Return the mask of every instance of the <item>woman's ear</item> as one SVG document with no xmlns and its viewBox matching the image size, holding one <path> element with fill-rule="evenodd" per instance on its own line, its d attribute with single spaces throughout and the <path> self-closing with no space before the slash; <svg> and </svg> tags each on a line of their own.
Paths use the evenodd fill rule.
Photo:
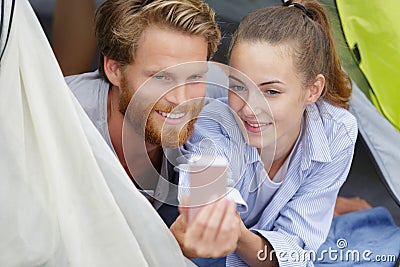
<svg viewBox="0 0 400 267">
<path fill-rule="evenodd" d="M 116 61 L 112 59 L 105 56 L 104 57 L 104 71 L 107 77 L 111 84 L 112 84 L 115 86 L 120 87 L 121 76 L 121 72 L 119 63 Z"/>
<path fill-rule="evenodd" d="M 307 98 L 307 104 L 311 104 L 316 102 L 319 98 L 321 95 L 325 85 L 325 78 L 322 74 L 318 74 L 314 80 L 314 82 L 309 86 L 308 90 L 309 90 Z"/>
</svg>

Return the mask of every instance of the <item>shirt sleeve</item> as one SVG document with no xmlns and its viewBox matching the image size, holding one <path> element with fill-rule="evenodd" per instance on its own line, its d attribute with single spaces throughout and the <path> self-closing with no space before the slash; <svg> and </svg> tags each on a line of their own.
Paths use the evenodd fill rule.
<svg viewBox="0 0 400 267">
<path fill-rule="evenodd" d="M 181 148 L 182 158 L 187 159 L 192 156 L 199 157 L 203 155 L 212 156 L 222 156 L 227 159 L 228 164 L 227 171 L 227 198 L 233 201 L 237 204 L 237 212 L 246 212 L 248 208 L 247 204 L 238 190 L 234 187 L 237 181 L 231 174 L 237 170 L 232 170 L 233 166 L 231 164 L 233 155 L 242 156 L 246 153 L 243 151 L 237 151 L 237 146 L 235 141 L 241 133 L 240 132 L 233 117 L 229 116 L 229 110 L 226 103 L 217 100 L 206 106 L 200 115 L 195 125 L 195 129 L 186 144 Z M 188 167 L 186 163 L 179 166 L 179 184 L 178 199 L 184 194 L 188 195 L 190 186 Z M 236 138 L 231 138 L 233 134 Z M 244 150 L 246 146 L 242 146 Z M 184 160 L 179 161 L 184 163 Z"/>
</svg>

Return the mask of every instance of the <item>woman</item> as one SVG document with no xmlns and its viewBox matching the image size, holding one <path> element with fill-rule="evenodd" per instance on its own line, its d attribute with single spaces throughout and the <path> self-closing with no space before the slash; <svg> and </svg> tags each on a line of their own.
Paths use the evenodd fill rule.
<svg viewBox="0 0 400 267">
<path fill-rule="evenodd" d="M 228 158 L 231 173 L 230 184 L 239 190 L 248 207 L 246 212 L 241 213 L 241 231 L 234 253 L 228 255 L 224 261 L 226 266 L 314 266 L 307 252 L 316 252 L 327 236 L 333 215 L 336 197 L 348 174 L 353 156 L 357 133 L 356 119 L 347 111 L 351 88 L 350 80 L 342 70 L 335 50 L 326 12 L 316 0 L 299 0 L 294 3 L 290 1 L 279 7 L 263 8 L 251 13 L 242 20 L 233 38 L 229 56 L 230 66 L 249 77 L 254 82 L 265 101 L 260 101 L 243 75 L 231 74 L 230 90 L 227 102 L 230 108 L 217 102 L 208 105 L 200 116 L 195 131 L 183 152 L 194 154 L 210 150 L 210 146 L 202 147 L 210 139 L 216 148 L 213 153 L 221 154 Z M 196 227 L 199 233 L 205 229 L 204 225 L 189 225 L 188 230 Z M 245 137 L 236 134 L 240 128 Z"/>
</svg>

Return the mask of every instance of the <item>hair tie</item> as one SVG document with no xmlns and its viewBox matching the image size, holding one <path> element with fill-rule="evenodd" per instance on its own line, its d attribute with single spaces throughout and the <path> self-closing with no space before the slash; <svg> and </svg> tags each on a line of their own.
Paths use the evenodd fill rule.
<svg viewBox="0 0 400 267">
<path fill-rule="evenodd" d="M 299 9 L 305 14 L 309 17 L 311 18 L 311 14 L 310 13 L 302 4 L 296 3 L 288 3 L 291 1 L 287 0 L 283 0 L 283 6 L 290 7 L 295 7 Z"/>
</svg>

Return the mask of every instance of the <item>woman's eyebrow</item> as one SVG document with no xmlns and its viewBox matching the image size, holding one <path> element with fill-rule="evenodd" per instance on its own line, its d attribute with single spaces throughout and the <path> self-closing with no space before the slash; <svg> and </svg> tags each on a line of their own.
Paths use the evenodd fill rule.
<svg viewBox="0 0 400 267">
<path fill-rule="evenodd" d="M 261 86 L 273 84 L 285 84 L 285 83 L 279 80 L 270 80 L 272 81 L 268 81 L 260 83 L 258 86 Z"/>
</svg>

